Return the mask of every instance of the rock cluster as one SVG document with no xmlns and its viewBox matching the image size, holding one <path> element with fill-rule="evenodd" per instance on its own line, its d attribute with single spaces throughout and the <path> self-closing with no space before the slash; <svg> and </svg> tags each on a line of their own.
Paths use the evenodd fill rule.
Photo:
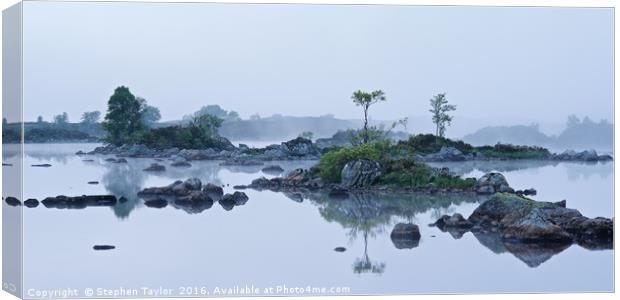
<svg viewBox="0 0 620 300">
<path fill-rule="evenodd" d="M 425 155 L 418 155 L 417 158 L 422 161 L 433 162 L 465 161 L 476 160 L 492 160 L 498 158 L 491 158 L 484 156 L 481 152 L 465 153 L 451 146 L 443 146 L 438 152 Z M 585 162 L 608 161 L 614 160 L 610 155 L 600 155 L 594 150 L 589 150 L 578 152 L 571 150 L 567 150 L 559 154 L 550 154 L 536 159 L 541 159 L 563 161 L 580 161 Z"/>
<path fill-rule="evenodd" d="M 561 153 L 553 155 L 552 159 L 556 160 L 569 161 L 610 161 L 614 159 L 609 155 L 600 155 L 594 150 L 587 150 L 579 152 L 572 150 L 567 150 Z"/>
<path fill-rule="evenodd" d="M 151 149 L 143 145 L 125 145 L 119 146 L 109 145 L 95 148 L 94 150 L 87 153 L 80 150 L 75 154 L 80 155 L 90 155 L 94 154 L 115 155 L 119 157 L 150 158 L 170 158 L 183 157 L 186 161 L 201 160 L 224 160 L 229 161 L 230 165 L 244 164 L 248 161 L 294 160 L 309 160 L 318 159 L 321 154 L 319 149 L 311 140 L 300 137 L 280 144 L 270 145 L 264 148 L 255 149 L 242 144 L 237 147 L 227 142 L 225 147 L 216 149 L 215 148 L 201 149 L 180 149 L 175 147 L 161 150 L 159 149 Z M 179 161 L 175 161 L 172 166 L 188 166 L 185 162 Z"/>
<path fill-rule="evenodd" d="M 577 210 L 566 208 L 566 201 L 556 203 L 536 201 L 517 195 L 505 193 L 498 193 L 477 208 L 468 219 L 464 219 L 460 214 L 449 216 L 443 215 L 434 225 L 443 230 L 497 232 L 504 241 L 513 242 L 538 243 L 571 243 L 575 242 L 587 248 L 611 248 L 613 244 L 613 221 L 606 218 L 597 218 L 591 219 L 584 216 Z"/>
<path fill-rule="evenodd" d="M 211 183 L 204 184 L 197 178 L 191 178 L 184 181 L 176 181 L 167 186 L 161 187 L 153 187 L 144 189 L 138 193 L 138 196 L 145 199 L 145 205 L 152 207 L 164 207 L 171 203 L 193 213 L 200 212 L 211 207 L 216 200 L 224 209 L 229 210 L 236 206 L 244 205 L 249 199 L 245 193 L 236 191 L 232 194 L 224 194 L 223 189 L 220 187 Z"/>
</svg>

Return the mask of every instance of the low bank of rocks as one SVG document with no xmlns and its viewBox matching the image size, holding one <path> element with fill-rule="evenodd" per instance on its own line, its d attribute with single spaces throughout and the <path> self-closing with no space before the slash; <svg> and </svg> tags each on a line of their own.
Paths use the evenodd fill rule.
<svg viewBox="0 0 620 300">
<path fill-rule="evenodd" d="M 488 157 L 479 152 L 469 153 L 465 153 L 453 147 L 447 146 L 443 146 L 438 152 L 425 155 L 416 155 L 416 160 L 427 162 L 442 162 L 475 161 L 512 160 L 519 160 L 523 158 L 507 158 Z M 541 160 L 563 161 L 584 162 L 599 162 L 612 161 L 614 157 L 604 154 L 599 154 L 594 150 L 587 150 L 579 152 L 572 150 L 567 150 L 561 153 L 551 153 L 530 159 Z"/>
<path fill-rule="evenodd" d="M 552 203 L 532 200 L 515 194 L 497 193 L 487 201 L 483 203 L 466 219 L 461 214 L 455 214 L 451 216 L 445 215 L 438 219 L 433 225 L 444 231 L 460 234 L 470 231 L 475 232 L 493 232 L 498 234 L 504 242 L 535 243 L 546 243 L 567 244 L 576 243 L 588 249 L 613 249 L 613 220 L 599 217 L 591 219 L 584 216 L 577 210 L 566 208 L 566 201 Z"/>
<path fill-rule="evenodd" d="M 342 183 L 326 183 L 311 171 L 304 169 L 296 169 L 281 177 L 269 178 L 261 177 L 254 180 L 248 185 L 238 185 L 233 187 L 237 189 L 244 189 L 267 190 L 276 192 L 295 193 L 307 193 L 319 191 L 325 191 L 333 198 L 347 198 L 349 193 L 379 192 L 384 193 L 427 193 L 431 194 L 454 193 L 467 193 L 483 195 L 489 195 L 500 191 L 504 192 L 525 194 L 523 190 L 516 191 L 509 186 L 504 176 L 499 173 L 488 173 L 477 180 L 475 186 L 468 188 L 437 188 L 432 185 L 417 187 L 405 187 L 375 184 L 381 169 L 371 161 L 359 160 L 346 164 L 342 172 Z M 445 167 L 435 172 L 450 172 Z M 528 193 L 536 191 L 533 189 L 527 189 Z"/>
<path fill-rule="evenodd" d="M 228 149 L 181 149 L 177 148 L 159 149 L 151 149 L 143 145 L 123 145 L 121 146 L 109 145 L 98 147 L 89 152 L 77 151 L 76 155 L 92 155 L 96 154 L 109 155 L 114 155 L 118 157 L 145 158 L 169 158 L 178 156 L 183 158 L 187 161 L 200 160 L 223 160 L 232 165 L 246 165 L 251 162 L 258 161 L 291 160 L 315 160 L 320 158 L 321 151 L 311 140 L 300 137 L 280 144 L 275 144 L 262 148 L 251 148 L 244 144 Z"/>
</svg>

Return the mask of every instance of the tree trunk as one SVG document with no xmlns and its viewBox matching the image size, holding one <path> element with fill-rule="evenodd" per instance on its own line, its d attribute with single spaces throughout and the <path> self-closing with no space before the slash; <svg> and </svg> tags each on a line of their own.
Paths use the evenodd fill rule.
<svg viewBox="0 0 620 300">
<path fill-rule="evenodd" d="M 364 144 L 367 144 L 368 142 L 368 116 L 367 111 L 368 113 L 368 107 L 365 107 L 364 110 L 364 125 L 363 140 Z"/>
</svg>

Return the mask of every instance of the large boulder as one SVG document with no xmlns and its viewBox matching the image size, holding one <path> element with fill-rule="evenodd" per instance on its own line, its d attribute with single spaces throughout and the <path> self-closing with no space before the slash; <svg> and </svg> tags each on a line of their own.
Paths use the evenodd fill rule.
<svg viewBox="0 0 620 300">
<path fill-rule="evenodd" d="M 302 137 L 298 137 L 298 138 L 282 143 L 282 150 L 286 152 L 289 156 L 318 156 L 320 153 L 317 147 L 313 144 L 311 140 Z"/>
<path fill-rule="evenodd" d="M 502 238 L 505 240 L 516 240 L 522 242 L 569 242 L 573 240 L 570 234 L 559 226 L 553 223 L 544 212 L 542 208 L 532 208 L 529 213 L 509 223 L 505 221 L 501 224 L 505 227 L 502 232 Z"/>
<path fill-rule="evenodd" d="M 409 249 L 414 248 L 418 246 L 421 235 L 418 226 L 414 224 L 408 223 L 398 223 L 391 232 L 390 237 L 394 245 L 398 249 Z"/>
<path fill-rule="evenodd" d="M 472 230 L 499 231 L 503 240 L 521 242 L 540 242 L 569 243 L 576 242 L 594 248 L 611 248 L 613 244 L 613 221 L 606 218 L 589 219 L 574 209 L 566 208 L 566 203 L 562 201 L 554 203 L 550 202 L 535 201 L 521 196 L 505 193 L 498 193 L 479 206 L 467 220 L 473 224 Z"/>
<path fill-rule="evenodd" d="M 509 193 L 513 193 L 514 191 L 509 185 L 505 177 L 501 173 L 491 172 L 484 175 L 476 181 L 475 189 L 478 194 L 493 194 L 499 192 L 503 193 L 505 192 Z"/>
<path fill-rule="evenodd" d="M 430 154 L 425 156 L 424 159 L 428 161 L 462 161 L 467 159 L 467 156 L 462 152 L 454 147 L 448 146 L 442 146 L 439 152 Z"/>
<path fill-rule="evenodd" d="M 381 167 L 379 163 L 371 160 L 359 159 L 360 160 L 349 161 L 344 167 L 341 172 L 341 182 L 342 186 L 359 188 L 367 187 L 375 183 L 377 179 L 381 176 Z"/>
</svg>

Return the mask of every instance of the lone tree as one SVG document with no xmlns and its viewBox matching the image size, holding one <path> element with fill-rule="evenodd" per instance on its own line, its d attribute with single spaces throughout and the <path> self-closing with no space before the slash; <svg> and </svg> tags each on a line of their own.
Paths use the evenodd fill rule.
<svg viewBox="0 0 620 300">
<path fill-rule="evenodd" d="M 121 86 L 116 88 L 113 94 L 109 99 L 107 113 L 104 119 L 103 125 L 108 133 L 107 139 L 111 144 L 120 145 L 131 141 L 135 135 L 141 131 L 144 127 L 141 116 L 143 107 L 143 103 L 134 96 L 127 87 Z"/>
<path fill-rule="evenodd" d="M 446 126 L 450 125 L 453 117 L 448 114 L 448 112 L 456 110 L 456 106 L 448 104 L 445 93 L 441 93 L 434 96 L 430 101 L 431 109 L 429 110 L 432 114 L 432 120 L 436 127 L 436 136 L 444 137 Z"/>
<path fill-rule="evenodd" d="M 89 112 L 85 112 L 82 114 L 81 121 L 84 124 L 95 124 L 99 122 L 101 116 L 101 112 L 99 111 L 93 111 Z"/>
<path fill-rule="evenodd" d="M 364 116 L 363 139 L 363 143 L 368 143 L 369 139 L 368 116 L 368 111 L 371 105 L 375 104 L 379 102 L 386 101 L 385 93 L 380 90 L 376 90 L 369 93 L 364 91 L 359 90 L 354 92 L 351 98 L 356 105 L 363 107 Z"/>
</svg>

